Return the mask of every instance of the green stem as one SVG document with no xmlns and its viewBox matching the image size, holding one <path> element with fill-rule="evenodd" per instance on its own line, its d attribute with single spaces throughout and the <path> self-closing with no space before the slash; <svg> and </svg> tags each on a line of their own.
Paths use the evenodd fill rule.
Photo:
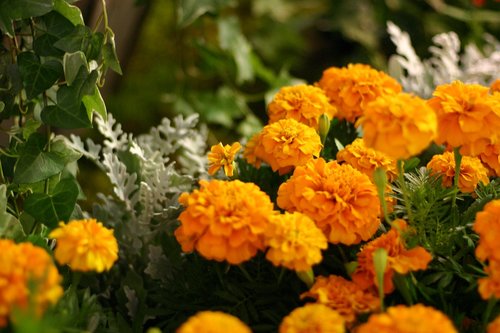
<svg viewBox="0 0 500 333">
<path fill-rule="evenodd" d="M 404 176 L 404 161 L 399 159 L 397 163 L 398 167 L 398 178 L 403 197 L 404 204 L 407 212 L 407 216 L 409 224 L 411 225 L 413 221 L 413 220 L 410 201 L 409 202 L 408 188 L 407 188 Z"/>
<path fill-rule="evenodd" d="M 240 270 L 241 270 L 243 274 L 247 279 L 250 282 L 254 282 L 253 278 L 250 275 L 246 269 L 244 268 L 242 264 L 239 264 L 238 266 Z"/>
<path fill-rule="evenodd" d="M 459 151 L 460 147 L 455 147 L 453 151 L 454 152 L 455 168 L 455 172 L 454 176 L 453 187 L 454 191 L 452 195 L 452 207 L 456 207 L 456 201 L 457 193 L 459 190 L 458 186 L 459 182 L 460 172 L 462 157 L 462 156 Z"/>
</svg>

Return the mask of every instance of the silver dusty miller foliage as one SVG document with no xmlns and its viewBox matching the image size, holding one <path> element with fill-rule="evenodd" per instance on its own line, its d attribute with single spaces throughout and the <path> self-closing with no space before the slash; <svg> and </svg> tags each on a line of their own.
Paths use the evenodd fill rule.
<svg viewBox="0 0 500 333">
<path fill-rule="evenodd" d="M 485 45 L 481 50 L 475 45 L 469 44 L 464 47 L 461 55 L 461 44 L 457 34 L 453 32 L 442 33 L 432 37 L 433 45 L 428 48 L 432 55 L 429 59 L 421 60 L 413 48 L 409 35 L 389 20 L 387 24 L 387 30 L 393 42 L 396 46 L 396 54 L 389 59 L 389 74 L 400 81 L 405 91 L 414 93 L 424 98 L 430 97 L 436 86 L 458 80 L 467 83 L 477 83 L 488 86 L 492 81 L 500 76 L 500 42 L 490 35 L 484 35 Z"/>
</svg>

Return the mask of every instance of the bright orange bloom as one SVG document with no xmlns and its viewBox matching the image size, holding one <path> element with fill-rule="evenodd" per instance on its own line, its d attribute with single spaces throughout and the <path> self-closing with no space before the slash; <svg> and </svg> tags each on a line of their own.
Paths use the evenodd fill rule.
<svg viewBox="0 0 500 333">
<path fill-rule="evenodd" d="M 314 157 L 318 157 L 322 148 L 321 139 L 314 129 L 293 119 L 283 119 L 265 126 L 257 138 L 252 138 L 251 141 L 254 146 L 250 153 L 246 153 L 247 160 L 255 162 L 261 160 L 269 164 L 273 170 L 283 174 L 290 172 L 294 167 L 306 164 L 310 160 Z"/>
<path fill-rule="evenodd" d="M 376 232 L 380 223 L 379 218 L 380 210 L 376 187 L 368 177 L 347 164 L 340 165 L 335 161 L 327 162 L 322 158 L 310 160 L 307 165 L 296 168 L 292 176 L 279 187 L 277 201 L 279 207 L 291 212 L 297 211 L 305 214 L 312 218 L 331 243 L 340 243 L 348 245 L 355 244 L 368 239 Z"/>
<path fill-rule="evenodd" d="M 500 92 L 500 79 L 496 79 L 490 86 L 490 93 L 493 93 Z"/>
<path fill-rule="evenodd" d="M 309 298 L 313 298 L 318 303 L 326 305 L 341 314 L 348 324 L 355 322 L 357 315 L 374 311 L 378 309 L 380 305 L 380 300 L 371 290 L 364 290 L 355 283 L 347 280 L 339 276 L 331 275 L 327 277 L 318 276 L 314 284 L 309 291 L 302 294 L 300 299 Z"/>
<path fill-rule="evenodd" d="M 385 95 L 379 97 L 367 105 L 364 115 L 356 122 L 356 126 L 362 126 L 363 133 L 363 138 L 366 146 L 386 154 L 389 157 L 395 159 L 405 159 L 418 154 L 428 147 L 437 134 L 437 123 L 436 116 L 432 109 L 426 105 L 425 101 L 418 97 L 404 93 Z"/>
<path fill-rule="evenodd" d="M 0 239 L 0 328 L 6 326 L 10 318 L 14 309 L 25 309 L 32 303 L 35 307 L 36 315 L 41 315 L 48 305 L 55 304 L 63 294 L 63 290 L 60 285 L 62 278 L 54 264 L 51 257 L 44 249 L 35 246 L 30 243 L 24 243 L 16 244 L 12 240 Z"/>
<path fill-rule="evenodd" d="M 220 261 L 226 261 L 232 264 L 238 264 L 250 259 L 260 250 L 265 249 L 264 234 L 268 227 L 271 216 L 275 214 L 273 204 L 267 194 L 263 192 L 254 183 L 245 183 L 238 180 L 230 181 L 213 180 L 209 181 L 201 180 L 199 189 L 189 193 L 183 193 L 178 200 L 185 208 L 178 218 L 181 223 L 180 227 L 176 229 L 175 236 L 185 252 L 190 252 L 195 249 L 205 258 Z"/>
<path fill-rule="evenodd" d="M 374 314 L 369 317 L 368 321 L 357 328 L 356 333 L 446 333 L 458 333 L 454 327 L 452 321 L 441 312 L 431 307 L 426 306 L 419 304 L 408 307 L 401 305 L 391 307 L 387 309 L 386 313 Z"/>
<path fill-rule="evenodd" d="M 279 333 L 345 333 L 345 322 L 342 316 L 337 312 L 322 304 L 306 304 L 305 306 L 294 309 L 291 313 L 284 318 L 279 328 Z"/>
<path fill-rule="evenodd" d="M 273 123 L 282 119 L 294 119 L 308 126 L 318 129 L 318 119 L 322 114 L 326 114 L 331 120 L 337 111 L 329 102 L 328 98 L 323 90 L 317 87 L 303 84 L 303 85 L 284 87 L 280 89 L 268 107 L 269 123 Z"/>
<path fill-rule="evenodd" d="M 390 231 L 371 241 L 364 245 L 358 255 L 358 265 L 352 276 L 352 280 L 365 289 L 378 285 L 376 277 L 373 255 L 376 250 L 380 248 L 387 250 L 387 262 L 384 274 L 384 291 L 386 294 L 390 293 L 395 289 L 392 280 L 394 273 L 405 274 L 411 271 L 421 270 L 425 270 L 432 259 L 432 255 L 422 247 L 418 246 L 411 249 L 407 249 L 400 233 L 407 230 L 406 221 L 399 219 L 393 222 L 394 227 Z"/>
<path fill-rule="evenodd" d="M 477 84 L 465 84 L 459 81 L 454 81 L 453 83 L 438 86 L 433 94 L 434 97 L 428 101 L 428 105 L 432 107 L 435 111 L 438 119 L 438 134 L 436 139 L 436 143 L 441 144 L 447 144 L 453 147 L 458 147 L 466 145 L 475 145 L 478 140 L 487 139 L 494 143 L 497 141 L 500 131 L 500 93 L 498 97 L 490 95 L 488 88 Z M 469 154 L 476 156 L 482 152 L 476 147 L 469 148 Z"/>
<path fill-rule="evenodd" d="M 494 144 L 487 142 L 481 152 L 478 156 L 483 164 L 488 170 L 488 176 L 499 177 L 500 175 L 500 142 Z"/>
<path fill-rule="evenodd" d="M 396 160 L 390 158 L 383 153 L 371 148 L 367 147 L 364 143 L 363 139 L 358 138 L 348 145 L 342 150 L 338 152 L 336 157 L 338 162 L 345 162 L 370 177 L 373 182 L 374 171 L 378 168 L 382 168 L 386 173 L 389 183 L 396 179 L 397 175 L 397 167 Z"/>
<path fill-rule="evenodd" d="M 118 258 L 118 244 L 116 239 L 113 234 L 113 230 L 105 228 L 102 224 L 94 219 L 72 220 L 67 224 L 61 222 L 58 228 L 54 229 L 48 236 L 57 240 L 56 247 L 54 254 L 56 261 L 62 265 L 68 264 L 71 269 L 75 271 L 92 271 L 101 272 L 110 270 L 113 265 Z"/>
<path fill-rule="evenodd" d="M 394 94 L 402 91 L 402 87 L 396 80 L 384 73 L 376 70 L 367 65 L 361 64 L 350 64 L 346 67 L 338 68 L 332 67 L 325 70 L 318 84 L 319 87 L 323 89 L 333 105 L 337 107 L 338 111 L 337 118 L 344 119 L 350 122 L 354 122 L 358 117 L 362 116 L 368 103 L 385 94 Z"/>
<path fill-rule="evenodd" d="M 283 266 L 290 269 L 298 271 L 308 271 L 312 266 L 321 262 L 322 258 L 321 250 L 327 249 L 327 239 L 311 218 L 306 215 L 297 212 L 293 213 L 284 212 L 286 214 L 275 215 L 271 218 L 269 228 L 266 232 L 266 244 L 269 248 L 266 255 L 267 259 L 277 266 Z"/>
<path fill-rule="evenodd" d="M 209 169 L 208 171 L 209 175 L 214 175 L 222 166 L 226 176 L 231 177 L 233 176 L 235 156 L 241 148 L 240 142 L 236 142 L 231 145 L 226 145 L 224 146 L 220 143 L 211 147 L 211 151 L 208 155 L 209 165 Z"/>
<path fill-rule="evenodd" d="M 243 154 L 243 156 L 248 163 L 256 167 L 256 168 L 260 168 L 262 161 L 262 160 L 257 157 L 256 154 L 256 147 L 260 145 L 260 133 L 254 135 L 250 138 L 245 146 Z"/>
<path fill-rule="evenodd" d="M 493 321 L 488 324 L 487 329 L 487 333 L 500 333 L 500 316 L 497 316 Z"/>
<path fill-rule="evenodd" d="M 468 156 L 462 156 L 460 167 L 459 181 L 458 186 L 463 193 L 473 193 L 479 182 L 486 184 L 489 184 L 488 171 L 479 158 Z M 447 151 L 442 154 L 434 155 L 427 165 L 427 168 L 431 170 L 431 174 L 437 174 L 441 176 L 443 187 L 452 187 L 455 174 L 455 161 L 453 152 Z"/>
<path fill-rule="evenodd" d="M 176 330 L 176 333 L 219 333 L 223 332 L 240 333 L 251 333 L 250 328 L 238 318 L 222 312 L 216 311 L 202 311 L 192 316 Z"/>
</svg>

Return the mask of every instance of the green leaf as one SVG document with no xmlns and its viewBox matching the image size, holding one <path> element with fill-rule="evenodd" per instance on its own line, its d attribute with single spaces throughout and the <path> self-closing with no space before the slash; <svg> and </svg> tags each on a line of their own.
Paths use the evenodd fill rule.
<svg viewBox="0 0 500 333">
<path fill-rule="evenodd" d="M 54 11 L 53 11 L 35 20 L 36 38 L 33 43 L 33 48 L 36 53 L 41 56 L 55 56 L 60 57 L 64 52 L 54 46 L 55 43 L 60 39 L 71 33 L 75 29 L 72 23 L 62 15 Z"/>
<path fill-rule="evenodd" d="M 0 28 L 12 36 L 14 36 L 13 26 L 11 21 L 33 17 L 44 15 L 52 10 L 54 6 L 54 0 L 0 0 Z"/>
<path fill-rule="evenodd" d="M 177 8 L 178 13 L 177 14 L 179 27 L 183 28 L 191 24 L 198 18 L 203 15 L 207 13 L 211 13 L 215 12 L 219 9 L 231 3 L 231 0 L 182 0 Z"/>
<path fill-rule="evenodd" d="M 116 52 L 115 42 L 114 39 L 114 35 L 110 33 L 108 37 L 108 42 L 105 43 L 102 50 L 103 52 L 103 60 L 104 64 L 120 75 L 122 75 L 122 71 Z"/>
<path fill-rule="evenodd" d="M 33 133 L 30 137 L 22 150 L 19 158 L 14 167 L 14 183 L 20 184 L 33 183 L 46 179 L 62 171 L 65 165 L 65 159 L 59 154 L 55 152 L 50 152 L 44 151 L 47 142 L 45 137 L 39 133 Z"/>
<path fill-rule="evenodd" d="M 7 201 L 6 190 L 7 188 L 5 184 L 1 184 L 0 187 L 0 238 L 7 238 L 17 240 L 24 238 L 26 236 L 22 227 L 18 219 L 17 219 L 12 215 L 7 212 Z"/>
<path fill-rule="evenodd" d="M 0 112 L 2 112 L 3 111 L 5 107 L 5 103 L 1 101 L 0 102 Z"/>
<path fill-rule="evenodd" d="M 24 124 L 22 128 L 22 134 L 24 139 L 27 140 L 31 135 L 37 131 L 37 130 L 41 125 L 42 124 L 38 121 L 34 119 L 30 118 Z"/>
<path fill-rule="evenodd" d="M 88 72 L 88 64 L 85 55 L 82 51 L 78 51 L 73 53 L 65 53 L 63 59 L 64 76 L 68 85 L 72 85 L 72 84 L 79 74 L 82 67 Z"/>
<path fill-rule="evenodd" d="M 24 209 L 37 220 L 41 222 L 50 228 L 55 228 L 60 221 L 67 221 L 71 215 L 75 206 L 79 190 L 75 180 L 72 178 L 68 178 L 60 181 L 51 194 L 39 193 L 34 193 L 26 199 Z"/>
<path fill-rule="evenodd" d="M 33 99 L 41 93 L 49 88 L 58 80 L 62 73 L 62 66 L 57 60 L 48 60 L 42 64 L 38 56 L 31 52 L 23 52 L 18 55 L 17 59 L 19 68 L 28 99 Z"/>
<path fill-rule="evenodd" d="M 88 115 L 91 120 L 92 118 L 92 112 L 96 112 L 97 113 L 105 120 L 107 119 L 107 111 L 106 106 L 98 88 L 97 89 L 97 85 L 95 88 L 94 94 L 90 95 L 85 95 L 82 100 L 84 104 L 87 111 L 87 115 Z"/>
<path fill-rule="evenodd" d="M 79 96 L 79 90 L 74 87 L 62 86 L 57 93 L 57 104 L 45 107 L 42 111 L 41 118 L 44 123 L 58 127 L 65 128 L 90 128 L 92 125 L 85 108 Z"/>
<path fill-rule="evenodd" d="M 387 264 L 387 260 L 388 256 L 387 250 L 383 248 L 377 248 L 373 254 L 373 259 L 376 277 L 376 279 L 378 286 L 378 291 L 380 299 L 382 303 L 382 308 L 383 310 L 384 288 L 384 277 Z"/>
<path fill-rule="evenodd" d="M 55 43 L 54 46 L 66 52 L 70 53 L 80 51 L 84 52 L 88 60 L 96 59 L 99 57 L 102 47 L 104 39 L 104 35 L 101 32 L 93 33 L 89 27 L 81 25 L 77 25 L 72 33 L 63 38 L 62 38 Z"/>
<path fill-rule="evenodd" d="M 74 149 L 68 145 L 67 141 L 62 138 L 63 137 L 58 137 L 52 141 L 51 146 L 51 152 L 58 155 L 61 158 L 65 165 L 76 161 L 81 158 L 82 154 Z"/>
<path fill-rule="evenodd" d="M 73 25 L 85 25 L 82 14 L 79 8 L 70 4 L 64 0 L 54 0 L 54 10 L 58 12 L 68 19 Z"/>
</svg>

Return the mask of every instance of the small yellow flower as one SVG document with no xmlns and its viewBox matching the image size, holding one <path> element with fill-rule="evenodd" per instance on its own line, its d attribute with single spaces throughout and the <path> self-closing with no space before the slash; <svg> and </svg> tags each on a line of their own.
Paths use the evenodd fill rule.
<svg viewBox="0 0 500 333">
<path fill-rule="evenodd" d="M 489 183 L 488 175 L 488 171 L 481 161 L 478 157 L 462 156 L 462 161 L 461 159 L 458 187 L 464 193 L 473 193 L 479 182 L 481 182 L 485 185 Z M 442 154 L 434 155 L 427 165 L 427 168 L 430 169 L 431 174 L 436 174 L 441 176 L 442 183 L 444 187 L 452 187 L 455 174 L 455 164 L 454 153 L 447 151 Z"/>
<path fill-rule="evenodd" d="M 357 121 L 356 126 L 361 125 L 364 134 L 363 138 L 366 146 L 386 154 L 389 157 L 393 159 L 405 159 L 418 154 L 428 147 L 434 138 L 437 132 L 437 123 L 436 116 L 432 109 L 421 98 L 405 93 L 388 95 L 382 95 L 367 105 L 363 116 Z"/>
<path fill-rule="evenodd" d="M 322 304 L 306 304 L 305 306 L 294 309 L 291 313 L 284 318 L 279 328 L 279 333 L 345 333 L 345 322 L 342 316 L 334 310 Z"/>
<path fill-rule="evenodd" d="M 101 222 L 97 222 L 95 219 L 71 220 L 67 225 L 61 222 L 59 227 L 53 230 L 48 236 L 57 240 L 56 247 L 54 253 L 56 261 L 62 265 L 68 264 L 71 269 L 75 271 L 92 271 L 101 272 L 109 270 L 118 258 L 118 244 L 116 239 L 113 234 L 113 230 L 105 228 Z"/>
<path fill-rule="evenodd" d="M 317 87 L 308 85 L 296 85 L 298 86 L 283 87 L 275 96 L 273 100 L 268 107 L 269 123 L 273 123 L 282 119 L 294 119 L 313 128 L 318 129 L 318 120 L 321 115 L 326 114 L 331 121 L 337 110 L 329 102 L 328 98 L 323 90 Z"/>
<path fill-rule="evenodd" d="M 409 307 L 401 305 L 388 308 L 387 312 L 371 315 L 367 322 L 359 326 L 356 332 L 359 333 L 445 333 L 458 333 L 454 327 L 451 320 L 441 312 L 431 307 L 425 306 L 421 304 L 417 304 Z"/>
<path fill-rule="evenodd" d="M 211 151 L 208 155 L 209 165 L 209 169 L 208 171 L 209 175 L 214 175 L 222 166 L 226 176 L 231 177 L 233 176 L 234 168 L 234 160 L 237 153 L 241 148 L 240 142 L 236 142 L 231 145 L 226 145 L 224 146 L 220 143 L 211 147 Z"/>
<path fill-rule="evenodd" d="M 176 330 L 176 333 L 220 333 L 224 332 L 239 333 L 251 333 L 250 328 L 239 319 L 231 315 L 217 311 L 202 311 L 192 316 Z"/>
<path fill-rule="evenodd" d="M 315 225 L 313 220 L 307 216 L 301 213 L 295 212 L 276 215 L 271 218 L 269 228 L 266 232 L 266 244 L 269 248 L 266 255 L 267 259 L 277 266 L 283 266 L 296 271 L 307 271 L 314 265 L 319 263 L 322 259 L 321 250 L 327 249 L 327 239 L 319 228 Z"/>
<path fill-rule="evenodd" d="M 0 239 L 0 328 L 6 326 L 11 316 L 14 309 L 26 309 L 33 301 L 35 308 L 36 314 L 41 315 L 48 305 L 55 304 L 63 294 L 63 290 L 60 285 L 62 278 L 52 260 L 51 256 L 43 249 L 35 246 L 30 243 L 24 243 L 16 244 L 12 240 Z M 30 286 L 34 286 L 33 290 Z"/>
</svg>

